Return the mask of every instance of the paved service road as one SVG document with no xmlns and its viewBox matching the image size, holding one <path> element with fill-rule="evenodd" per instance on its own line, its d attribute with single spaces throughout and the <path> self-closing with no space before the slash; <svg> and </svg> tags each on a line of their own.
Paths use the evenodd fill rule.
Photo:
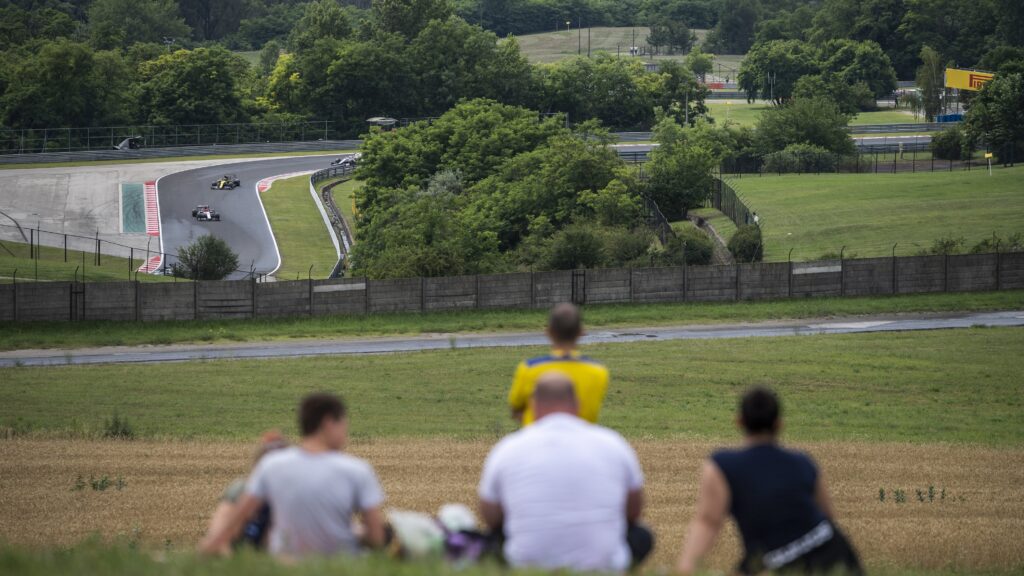
<svg viewBox="0 0 1024 576">
<path fill-rule="evenodd" d="M 279 266 L 279 256 L 275 242 L 256 190 L 256 183 L 262 179 L 288 173 L 313 171 L 329 167 L 330 163 L 337 155 L 325 156 L 304 156 L 245 162 L 204 167 L 168 175 L 159 180 L 158 189 L 161 226 L 162 252 L 175 256 L 179 248 L 208 233 L 225 240 L 239 256 L 239 268 L 247 271 L 253 266 L 257 274 L 269 274 Z M 200 204 L 208 204 L 221 215 L 221 222 L 197 222 L 191 215 L 192 208 Z M 242 185 L 234 190 L 210 190 L 211 183 L 226 174 L 235 174 Z M 230 278 L 245 277 L 249 272 L 239 272 Z"/>
<path fill-rule="evenodd" d="M 129 347 L 114 347 L 84 350 L 25 350 L 0 353 L 0 367 L 165 362 L 222 359 L 274 358 L 331 355 L 357 355 L 466 348 L 530 346 L 547 344 L 540 331 L 527 334 L 443 334 L 430 336 L 336 340 L 283 341 L 217 345 L 193 345 Z M 1024 310 L 1018 311 L 957 314 L 929 314 L 890 316 L 862 316 L 845 319 L 781 321 L 754 324 L 681 326 L 670 327 L 596 330 L 584 338 L 583 344 L 681 340 L 863 333 L 968 328 L 975 326 L 996 327 L 1024 326 Z"/>
</svg>

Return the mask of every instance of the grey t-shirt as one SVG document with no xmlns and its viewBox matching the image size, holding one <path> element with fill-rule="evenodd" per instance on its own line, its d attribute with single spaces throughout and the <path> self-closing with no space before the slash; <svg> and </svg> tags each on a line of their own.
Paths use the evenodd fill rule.
<svg viewBox="0 0 1024 576">
<path fill-rule="evenodd" d="M 252 473 L 246 486 L 246 492 L 269 503 L 273 518 L 268 544 L 270 553 L 277 555 L 298 556 L 358 551 L 358 542 L 351 529 L 352 514 L 379 506 L 384 500 L 383 492 L 371 466 L 363 460 L 339 452 L 310 453 L 297 446 L 277 451 L 264 457 Z"/>
</svg>

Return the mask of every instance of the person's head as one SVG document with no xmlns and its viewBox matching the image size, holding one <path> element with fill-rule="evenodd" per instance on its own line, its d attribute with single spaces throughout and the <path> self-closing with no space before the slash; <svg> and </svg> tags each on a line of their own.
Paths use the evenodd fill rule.
<svg viewBox="0 0 1024 576">
<path fill-rule="evenodd" d="M 568 375 L 558 370 L 549 370 L 540 375 L 536 382 L 531 399 L 531 403 L 536 421 L 548 415 L 556 413 L 578 414 L 578 404 L 573 383 Z"/>
<path fill-rule="evenodd" d="M 583 333 L 582 316 L 578 307 L 570 303 L 562 303 L 553 307 L 550 313 L 546 333 L 555 346 L 574 346 Z"/>
<path fill-rule="evenodd" d="M 302 400 L 299 409 L 299 422 L 300 432 L 303 438 L 309 438 L 316 437 L 323 441 L 330 449 L 341 450 L 347 442 L 347 422 L 345 406 L 341 399 L 331 393 L 315 393 L 307 396 Z"/>
<path fill-rule="evenodd" d="M 749 390 L 742 396 L 739 409 L 738 423 L 747 436 L 761 436 L 765 435 L 776 436 L 781 428 L 781 406 L 776 394 L 768 388 L 758 386 Z"/>
</svg>

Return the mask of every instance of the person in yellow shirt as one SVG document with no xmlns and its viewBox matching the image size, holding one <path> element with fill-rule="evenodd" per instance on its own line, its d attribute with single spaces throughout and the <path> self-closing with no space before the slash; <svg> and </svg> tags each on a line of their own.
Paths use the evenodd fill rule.
<svg viewBox="0 0 1024 576">
<path fill-rule="evenodd" d="M 512 415 L 525 426 L 529 425 L 536 419 L 529 403 L 538 377 L 549 370 L 557 370 L 565 373 L 571 378 L 579 404 L 579 417 L 596 424 L 608 386 L 610 372 L 604 365 L 581 354 L 578 349 L 578 341 L 583 334 L 581 311 L 574 304 L 564 303 L 555 306 L 550 313 L 546 333 L 552 344 L 551 354 L 525 360 L 518 365 L 508 399 Z"/>
</svg>

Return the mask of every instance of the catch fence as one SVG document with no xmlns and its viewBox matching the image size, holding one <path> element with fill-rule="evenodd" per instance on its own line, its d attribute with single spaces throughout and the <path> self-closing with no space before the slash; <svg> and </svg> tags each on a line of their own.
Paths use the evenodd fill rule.
<svg viewBox="0 0 1024 576">
<path fill-rule="evenodd" d="M 853 154 L 837 154 L 826 152 L 783 151 L 770 154 L 732 157 L 722 160 L 719 169 L 721 174 L 739 177 L 746 175 L 785 174 L 812 174 L 845 173 L 862 174 L 970 171 L 988 168 L 990 161 L 992 166 L 1013 167 L 1015 163 L 1015 153 L 1011 146 L 1002 153 L 997 153 L 990 159 L 984 157 L 980 150 L 975 150 L 970 157 L 963 159 L 940 159 L 924 144 L 901 146 L 895 143 L 875 146 L 862 146 Z"/>
</svg>

